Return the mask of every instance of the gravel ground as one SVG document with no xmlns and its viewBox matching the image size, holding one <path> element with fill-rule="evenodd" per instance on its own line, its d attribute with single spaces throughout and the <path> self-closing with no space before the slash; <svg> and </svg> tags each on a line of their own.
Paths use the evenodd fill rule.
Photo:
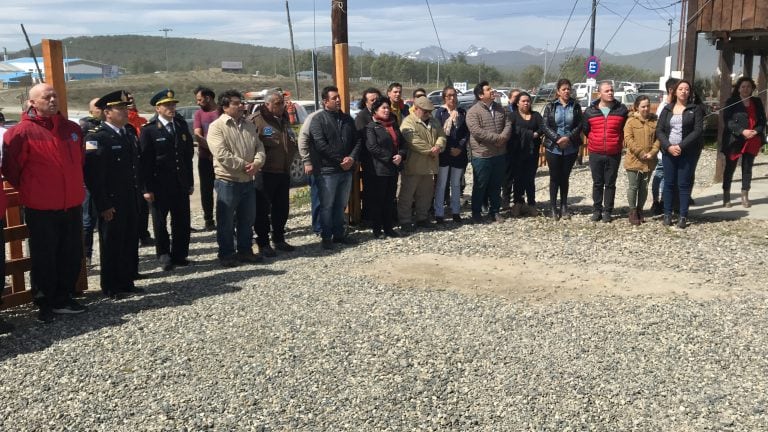
<svg viewBox="0 0 768 432">
<path fill-rule="evenodd" d="M 666 229 L 656 220 L 634 228 L 623 217 L 610 224 L 589 222 L 589 171 L 577 166 L 572 179 L 572 200 L 578 213 L 571 221 L 554 222 L 543 217 L 516 219 L 494 225 L 452 225 L 400 239 L 376 240 L 366 231 L 351 234 L 360 244 L 327 253 L 308 229 L 308 209 L 294 209 L 288 238 L 299 249 L 262 264 L 226 270 L 217 266 L 213 233 L 193 233 L 193 266 L 164 274 L 145 255 L 141 269 L 153 277 L 140 283 L 149 293 L 119 301 L 105 300 L 95 292 L 87 294 L 88 314 L 63 317 L 50 326 L 37 323 L 29 307 L 2 313 L 18 327 L 13 334 L 0 337 L 0 430 L 196 431 L 200 430 L 335 431 L 475 430 L 480 431 L 768 431 L 768 299 L 764 284 L 767 222 L 750 220 L 727 221 L 695 220 L 687 230 Z M 698 167 L 697 190 L 709 185 L 714 167 L 713 153 L 707 152 Z M 546 168 L 537 180 L 540 202 L 546 202 Z M 616 204 L 626 204 L 622 171 Z M 765 177 L 765 156 L 760 156 L 757 177 Z M 93 291 L 98 285 L 97 266 L 89 281 Z"/>
</svg>

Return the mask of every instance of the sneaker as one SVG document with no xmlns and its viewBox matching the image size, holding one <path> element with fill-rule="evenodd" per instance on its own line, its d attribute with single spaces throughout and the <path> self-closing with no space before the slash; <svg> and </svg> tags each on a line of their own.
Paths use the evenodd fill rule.
<svg viewBox="0 0 768 432">
<path fill-rule="evenodd" d="M 84 312 L 88 309 L 73 299 L 69 299 L 61 305 L 58 306 L 51 309 L 52 312 L 56 314 L 79 314 Z"/>
<path fill-rule="evenodd" d="M 495 214 L 490 218 L 492 222 L 497 223 L 503 223 L 504 221 L 504 219 L 502 215 L 500 214 Z"/>
<path fill-rule="evenodd" d="M 38 315 L 37 319 L 42 322 L 45 323 L 52 323 L 54 320 L 54 315 L 51 309 L 46 307 L 47 308 L 41 308 L 38 314 Z"/>
<path fill-rule="evenodd" d="M 597 222 L 601 220 L 602 218 L 602 213 L 598 211 L 594 211 L 590 219 L 593 222 Z"/>
<path fill-rule="evenodd" d="M 263 262 L 263 257 L 261 253 L 257 254 L 249 253 L 247 251 L 243 253 L 238 252 L 235 257 L 238 262 L 247 263 L 258 263 Z"/>
<path fill-rule="evenodd" d="M 678 222 L 677 224 L 677 228 L 681 229 L 685 229 L 687 226 L 687 218 L 685 217 L 680 217 Z"/>
<path fill-rule="evenodd" d="M 216 230 L 216 226 L 214 222 L 212 220 L 210 221 L 205 221 L 204 230 L 205 231 L 214 231 Z"/>
<path fill-rule="evenodd" d="M 441 225 L 445 223 L 445 221 L 444 217 L 435 217 L 435 222 L 436 224 Z"/>
<path fill-rule="evenodd" d="M 475 224 L 482 224 L 484 223 L 483 219 L 481 215 L 473 215 L 471 218 L 472 223 Z"/>
<path fill-rule="evenodd" d="M 602 215 L 602 222 L 605 223 L 611 223 L 612 221 L 612 216 L 611 212 L 604 212 Z"/>
<path fill-rule="evenodd" d="M 397 232 L 391 229 L 389 230 L 385 230 L 384 233 L 387 237 L 394 238 L 398 238 L 402 236 Z"/>
<path fill-rule="evenodd" d="M 671 215 L 665 215 L 663 216 L 663 220 L 662 222 L 664 226 L 671 226 L 672 224 Z"/>
<path fill-rule="evenodd" d="M 269 258 L 276 257 L 276 253 L 274 249 L 268 244 L 266 245 L 258 245 L 259 254 L 263 255 L 265 257 Z"/>
<path fill-rule="evenodd" d="M 284 241 L 280 242 L 276 242 L 274 243 L 275 247 L 275 249 L 285 252 L 291 252 L 295 251 L 295 247 L 291 245 Z"/>
<path fill-rule="evenodd" d="M 239 266 L 240 262 L 234 255 L 231 256 L 219 258 L 220 265 L 227 268 L 231 268 Z"/>
<path fill-rule="evenodd" d="M 461 224 L 463 221 L 460 215 L 458 214 L 454 214 L 452 217 L 453 222 Z"/>
<path fill-rule="evenodd" d="M 1 319 L 0 320 L 0 334 L 6 334 L 12 332 L 15 327 L 11 324 Z"/>
<path fill-rule="evenodd" d="M 323 238 L 321 241 L 321 245 L 323 249 L 328 250 L 332 250 L 334 249 L 333 240 L 330 238 Z"/>
</svg>

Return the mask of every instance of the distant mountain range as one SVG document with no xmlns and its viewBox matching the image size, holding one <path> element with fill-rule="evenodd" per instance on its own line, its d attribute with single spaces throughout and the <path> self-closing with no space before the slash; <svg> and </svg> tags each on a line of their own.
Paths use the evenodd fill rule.
<svg viewBox="0 0 768 432">
<path fill-rule="evenodd" d="M 554 68 L 559 67 L 561 63 L 571 56 L 589 57 L 589 50 L 585 48 L 575 48 L 571 47 L 560 49 L 555 53 L 528 45 L 516 50 L 494 51 L 472 45 L 465 50 L 458 52 L 445 52 L 444 56 L 449 60 L 453 57 L 463 55 L 470 64 L 484 64 L 504 70 L 516 71 L 531 65 L 544 65 L 544 60 Z M 613 64 L 631 66 L 663 73 L 664 65 L 664 59 L 669 51 L 667 46 L 658 49 L 627 55 L 616 53 L 606 53 L 600 56 L 601 61 Z M 718 54 L 714 47 L 700 39 L 697 56 L 697 72 L 702 76 L 710 76 L 716 73 L 718 61 Z M 401 54 L 405 57 L 415 60 L 435 62 L 439 59 L 443 60 L 442 50 L 436 46 L 428 46 L 417 50 Z M 677 60 L 677 45 L 676 41 L 671 48 L 673 66 Z"/>
</svg>

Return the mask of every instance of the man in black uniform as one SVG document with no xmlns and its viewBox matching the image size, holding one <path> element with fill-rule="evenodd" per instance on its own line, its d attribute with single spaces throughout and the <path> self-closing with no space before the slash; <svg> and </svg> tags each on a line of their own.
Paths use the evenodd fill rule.
<svg viewBox="0 0 768 432">
<path fill-rule="evenodd" d="M 86 264 L 90 267 L 92 258 L 94 231 L 96 227 L 98 219 L 98 213 L 94 206 L 90 190 L 86 186 L 85 197 L 82 207 L 83 214 L 82 217 L 84 243 L 86 260 Z M 89 116 L 81 118 L 79 121 L 84 137 L 93 132 L 105 120 L 103 109 L 96 105 L 100 98 L 94 98 L 89 103 Z"/>
<path fill-rule="evenodd" d="M 103 110 L 105 120 L 85 137 L 86 148 L 85 181 L 88 189 L 91 193 L 93 204 L 99 216 L 98 228 L 100 241 L 100 258 L 101 264 L 100 279 L 102 291 L 106 296 L 117 299 L 129 294 L 143 292 L 143 289 L 135 287 L 133 280 L 138 266 L 138 210 L 140 195 L 138 138 L 135 129 L 128 123 L 127 98 L 124 92 L 120 90 L 104 96 L 96 101 L 96 106 Z"/>
<path fill-rule="evenodd" d="M 153 204 L 152 209 L 153 227 L 155 232 L 156 252 L 163 270 L 172 270 L 176 265 L 185 266 L 191 263 L 187 260 L 190 237 L 190 196 L 194 190 L 192 161 L 194 150 L 192 136 L 186 123 L 176 113 L 177 100 L 172 90 L 164 89 L 151 98 L 150 103 L 154 107 L 158 115 L 142 128 L 140 140 L 141 146 L 141 170 L 143 182 L 144 198 Z M 169 212 L 171 216 L 171 240 L 167 230 L 167 220 Z"/>
</svg>

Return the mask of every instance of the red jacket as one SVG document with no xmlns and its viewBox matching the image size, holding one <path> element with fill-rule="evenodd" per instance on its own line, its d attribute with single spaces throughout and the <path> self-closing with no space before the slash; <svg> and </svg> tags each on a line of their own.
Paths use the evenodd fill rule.
<svg viewBox="0 0 768 432">
<path fill-rule="evenodd" d="M 609 155 L 614 155 L 621 154 L 623 149 L 623 130 L 628 114 L 628 109 L 621 103 L 615 100 L 606 118 L 598 106 L 599 99 L 586 109 L 583 115 L 584 120 L 583 129 L 588 141 L 588 149 L 590 153 Z"/>
<path fill-rule="evenodd" d="M 84 194 L 83 165 L 84 161 L 82 131 L 78 124 L 68 120 L 60 114 L 50 117 L 39 117 L 32 109 L 29 113 L 23 113 L 21 122 L 5 133 L 2 167 L 6 179 L 19 191 L 22 204 L 27 207 L 39 210 L 62 210 L 82 205 Z"/>
</svg>

